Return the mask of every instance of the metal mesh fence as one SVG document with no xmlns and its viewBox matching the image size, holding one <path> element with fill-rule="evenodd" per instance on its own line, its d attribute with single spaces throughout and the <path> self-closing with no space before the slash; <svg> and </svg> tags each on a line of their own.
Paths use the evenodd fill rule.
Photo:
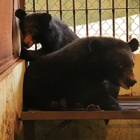
<svg viewBox="0 0 140 140">
<path fill-rule="evenodd" d="M 126 41 L 134 37 L 138 39 L 140 39 L 140 0 L 25 0 L 25 7 L 26 11 L 30 13 L 35 12 L 48 12 L 54 17 L 60 18 L 63 21 L 74 31 L 76 32 L 76 33 L 79 37 L 92 36 L 114 36 L 114 37 L 122 39 Z"/>
</svg>

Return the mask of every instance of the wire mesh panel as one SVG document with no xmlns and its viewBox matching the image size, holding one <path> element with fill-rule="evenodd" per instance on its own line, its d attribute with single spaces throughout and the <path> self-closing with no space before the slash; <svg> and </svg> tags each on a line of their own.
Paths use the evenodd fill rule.
<svg viewBox="0 0 140 140">
<path fill-rule="evenodd" d="M 25 7 L 26 11 L 30 13 L 35 12 L 47 12 L 51 14 L 54 17 L 60 18 L 63 21 L 74 31 L 76 32 L 76 33 L 79 37 L 92 36 L 100 36 L 98 35 L 107 36 L 113 36 L 124 40 L 127 41 L 133 37 L 140 39 L 140 1 L 138 0 L 85 0 L 25 0 Z"/>
</svg>

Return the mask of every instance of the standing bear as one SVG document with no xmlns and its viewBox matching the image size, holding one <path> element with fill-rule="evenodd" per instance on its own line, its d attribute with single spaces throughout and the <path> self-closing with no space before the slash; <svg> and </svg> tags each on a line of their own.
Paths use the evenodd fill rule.
<svg viewBox="0 0 140 140">
<path fill-rule="evenodd" d="M 78 39 L 59 50 L 44 56 L 32 62 L 30 66 L 27 69 L 25 73 L 23 91 L 23 95 L 24 105 L 25 109 L 32 108 L 42 110 L 58 110 L 62 108 L 61 103 L 61 99 L 66 99 L 66 104 L 65 106 L 67 110 L 71 110 L 77 105 L 81 105 L 85 108 L 90 104 L 94 104 L 99 105 L 101 109 L 106 110 L 114 110 L 120 108 L 115 98 L 106 90 L 106 87 L 103 82 L 107 80 L 116 86 L 120 86 L 126 89 L 128 89 L 132 86 L 137 82 L 135 76 L 133 72 L 134 64 L 134 60 L 133 51 L 137 50 L 139 44 L 137 40 L 133 39 L 128 43 L 118 39 L 106 37 L 89 37 L 87 38 Z M 57 106 L 56 106 L 52 103 L 57 103 Z"/>
<path fill-rule="evenodd" d="M 52 17 L 50 14 L 46 13 L 37 13 L 27 14 L 24 10 L 20 9 L 17 9 L 15 13 L 15 15 L 18 19 L 19 17 L 19 25 L 22 37 L 22 46 L 25 48 L 22 48 L 20 57 L 28 61 L 32 61 L 37 58 L 45 54 L 50 53 L 59 49 L 70 43 L 79 37 L 65 24 L 61 21 Z M 31 50 L 27 50 L 26 48 L 30 48 L 34 43 L 40 43 L 42 46 L 42 48 L 36 51 Z"/>
</svg>

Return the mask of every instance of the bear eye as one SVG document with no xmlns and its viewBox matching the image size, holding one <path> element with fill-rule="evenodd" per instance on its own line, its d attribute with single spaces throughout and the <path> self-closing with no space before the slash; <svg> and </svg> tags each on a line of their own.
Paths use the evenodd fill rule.
<svg viewBox="0 0 140 140">
<path fill-rule="evenodd" d="M 124 68 L 125 64 L 120 64 L 119 67 L 120 69 Z"/>
</svg>

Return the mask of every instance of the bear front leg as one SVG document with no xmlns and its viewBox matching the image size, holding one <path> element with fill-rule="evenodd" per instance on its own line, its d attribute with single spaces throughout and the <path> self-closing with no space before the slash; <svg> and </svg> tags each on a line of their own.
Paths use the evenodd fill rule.
<svg viewBox="0 0 140 140">
<path fill-rule="evenodd" d="M 121 108 L 119 104 L 116 99 L 109 94 L 107 94 L 105 95 L 103 97 L 103 94 L 100 98 L 99 105 L 102 110 L 121 110 Z"/>
<path fill-rule="evenodd" d="M 24 48 L 24 49 L 21 50 L 20 57 L 21 59 L 25 59 L 27 61 L 32 61 L 40 57 L 41 56 L 45 55 L 44 51 L 42 49 L 36 50 L 28 50 Z"/>
<path fill-rule="evenodd" d="M 106 91 L 106 95 L 107 99 L 108 100 L 110 105 L 113 105 L 110 107 L 108 107 L 112 110 L 120 110 L 120 107 L 117 101 L 117 99 L 120 89 L 120 87 L 115 85 L 111 83 L 107 80 L 104 80 L 103 83 L 103 87 L 104 87 Z"/>
<path fill-rule="evenodd" d="M 104 86 L 107 92 L 108 93 L 113 97 L 116 99 L 117 99 L 120 89 L 120 86 L 117 86 L 111 83 L 107 80 L 104 80 L 103 82 L 103 86 Z"/>
<path fill-rule="evenodd" d="M 109 97 L 107 97 L 109 101 L 109 104 L 110 110 L 121 110 L 121 108 L 118 102 L 115 98 L 110 95 L 107 96 Z"/>
</svg>

